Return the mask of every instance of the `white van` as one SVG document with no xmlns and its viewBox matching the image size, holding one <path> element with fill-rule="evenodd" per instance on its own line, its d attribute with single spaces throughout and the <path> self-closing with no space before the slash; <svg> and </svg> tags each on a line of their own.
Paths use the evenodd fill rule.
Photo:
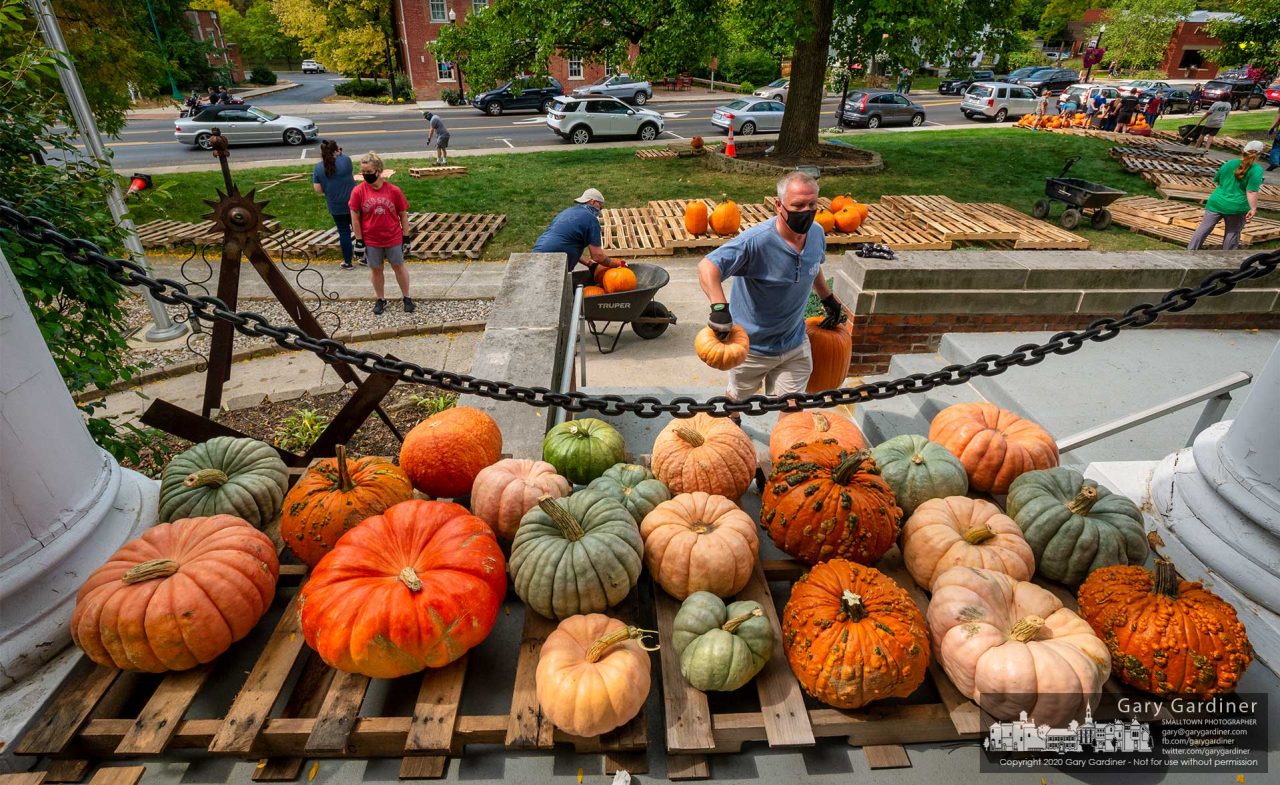
<svg viewBox="0 0 1280 785">
<path fill-rule="evenodd" d="M 1038 103 L 1037 97 L 1031 88 L 1003 82 L 980 82 L 971 85 L 964 95 L 960 108 L 966 118 L 975 119 L 980 116 L 993 119 L 997 122 L 1003 122 L 1008 119 L 1035 113 Z"/>
<path fill-rule="evenodd" d="M 1071 85 L 1063 91 L 1058 100 L 1060 106 L 1070 98 L 1080 107 L 1080 111 L 1085 111 L 1086 101 L 1090 100 L 1099 93 L 1108 101 L 1118 97 L 1120 92 L 1115 86 L 1085 83 Z"/>
</svg>

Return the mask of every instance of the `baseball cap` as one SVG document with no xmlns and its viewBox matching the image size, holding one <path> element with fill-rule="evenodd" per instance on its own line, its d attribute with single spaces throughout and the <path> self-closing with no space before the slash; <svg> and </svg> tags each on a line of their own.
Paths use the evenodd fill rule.
<svg viewBox="0 0 1280 785">
<path fill-rule="evenodd" d="M 589 188 L 583 191 L 581 196 L 573 200 L 578 203 L 586 203 L 590 201 L 598 201 L 602 203 L 605 201 L 603 196 L 599 190 L 595 188 Z"/>
<path fill-rule="evenodd" d="M 1265 150 L 1265 146 L 1263 142 L 1256 140 L 1248 142 L 1244 147 L 1242 151 L 1246 154 L 1256 153 L 1260 154 Z"/>
</svg>

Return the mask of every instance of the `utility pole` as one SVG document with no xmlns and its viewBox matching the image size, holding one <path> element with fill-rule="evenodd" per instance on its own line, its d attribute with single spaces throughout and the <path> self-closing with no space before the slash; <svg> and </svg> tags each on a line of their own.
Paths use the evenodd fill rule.
<svg viewBox="0 0 1280 785">
<path fill-rule="evenodd" d="M 135 226 L 129 217 L 119 185 L 115 178 L 93 115 L 56 17 L 51 8 L 48 0 L 29 0 L 47 46 L 59 54 L 57 67 L 61 83 L 81 136 L 90 155 L 111 172 L 112 187 L 108 194 L 108 206 L 116 222 L 125 232 L 125 245 L 132 259 L 142 265 L 150 272 Z M 163 305 L 148 290 L 143 292 L 154 323 L 144 336 L 151 342 L 162 342 L 182 336 L 187 330 L 186 325 L 175 323 Z"/>
</svg>

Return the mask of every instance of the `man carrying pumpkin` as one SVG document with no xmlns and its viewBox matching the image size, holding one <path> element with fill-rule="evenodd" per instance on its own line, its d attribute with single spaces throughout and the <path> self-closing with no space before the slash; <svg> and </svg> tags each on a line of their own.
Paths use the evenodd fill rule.
<svg viewBox="0 0 1280 785">
<path fill-rule="evenodd" d="M 812 370 L 812 357 L 805 330 L 805 311 L 810 290 L 816 293 L 828 315 L 838 315 L 843 307 L 820 274 L 826 246 L 824 229 L 813 221 L 818 207 L 818 183 L 812 176 L 796 170 L 778 181 L 776 218 L 747 229 L 703 258 L 698 267 L 700 285 L 712 304 L 708 326 L 719 335 L 728 336 L 735 322 L 746 331 L 750 347 L 744 362 L 729 371 L 727 396 L 738 401 L 755 394 L 764 383 L 766 395 L 804 393 Z M 723 279 L 733 277 L 731 305 L 724 294 Z"/>
<path fill-rule="evenodd" d="M 573 272 L 576 265 L 582 262 L 593 274 L 596 266 L 614 267 L 619 265 L 607 256 L 602 247 L 602 234 L 599 216 L 604 203 L 604 197 L 597 188 L 587 188 L 575 201 L 574 205 L 562 211 L 536 241 L 532 250 L 538 252 L 566 253 L 566 272 Z M 583 260 L 584 251 L 589 252 L 589 262 Z"/>
</svg>

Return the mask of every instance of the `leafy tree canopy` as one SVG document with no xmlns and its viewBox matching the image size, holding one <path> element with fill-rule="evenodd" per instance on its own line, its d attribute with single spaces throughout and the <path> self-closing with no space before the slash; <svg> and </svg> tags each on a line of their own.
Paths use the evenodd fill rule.
<svg viewBox="0 0 1280 785">
<path fill-rule="evenodd" d="M 391 3 L 381 0 L 271 0 L 271 7 L 283 33 L 299 42 L 304 56 L 320 59 L 330 69 L 352 76 L 375 75 L 387 78 L 386 41 L 393 33 L 391 22 Z"/>
<path fill-rule="evenodd" d="M 1254 65 L 1273 75 L 1280 66 L 1280 0 L 1228 0 L 1226 9 L 1237 15 L 1239 21 L 1226 21 L 1214 22 L 1209 25 L 1210 33 L 1223 41 L 1223 46 L 1213 53 L 1212 60 L 1224 66 Z"/>
<path fill-rule="evenodd" d="M 1179 20 L 1196 9 L 1196 0 L 1118 0 L 1107 12 L 1105 20 L 1106 29 L 1103 46 L 1106 50 L 1105 60 L 1115 61 L 1122 69 L 1147 69 L 1156 67 L 1163 61 L 1170 38 Z M 1089 30 L 1090 38 L 1098 34 L 1100 25 L 1096 25 Z"/>
</svg>

